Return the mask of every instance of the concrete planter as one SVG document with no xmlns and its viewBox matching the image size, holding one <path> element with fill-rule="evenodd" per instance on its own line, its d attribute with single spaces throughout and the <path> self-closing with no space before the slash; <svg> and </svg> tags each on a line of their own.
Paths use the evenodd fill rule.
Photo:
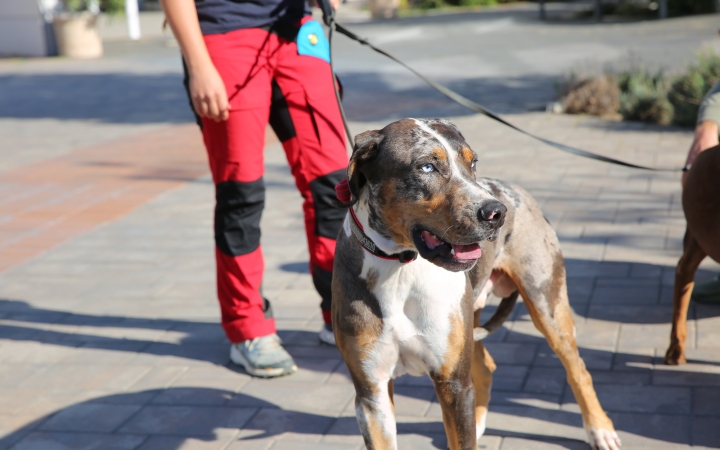
<svg viewBox="0 0 720 450">
<path fill-rule="evenodd" d="M 369 0 L 369 6 L 371 13 L 372 19 L 391 19 L 397 17 L 400 0 Z"/>
<path fill-rule="evenodd" d="M 97 15 L 87 12 L 81 13 L 63 14 L 56 17 L 53 22 L 53 26 L 57 43 L 59 55 L 66 56 L 72 58 L 97 58 L 102 56 L 103 52 L 102 43 L 98 29 L 97 19 Z"/>
</svg>

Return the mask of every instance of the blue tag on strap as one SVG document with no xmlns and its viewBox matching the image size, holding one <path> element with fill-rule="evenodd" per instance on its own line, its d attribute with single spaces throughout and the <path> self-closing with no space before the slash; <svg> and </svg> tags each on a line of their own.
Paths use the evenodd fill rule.
<svg viewBox="0 0 720 450">
<path fill-rule="evenodd" d="M 301 55 L 317 57 L 329 63 L 330 59 L 329 44 L 321 24 L 315 21 L 308 21 L 300 27 L 297 37 L 298 54 Z"/>
</svg>

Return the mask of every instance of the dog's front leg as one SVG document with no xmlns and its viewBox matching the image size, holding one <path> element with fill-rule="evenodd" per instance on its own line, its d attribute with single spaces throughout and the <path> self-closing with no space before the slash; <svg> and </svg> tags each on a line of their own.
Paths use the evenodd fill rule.
<svg viewBox="0 0 720 450">
<path fill-rule="evenodd" d="M 392 380 L 387 383 L 382 383 L 363 386 L 362 390 L 357 388 L 355 407 L 357 420 L 367 449 L 376 450 L 397 449 L 397 436 L 392 393 Z"/>
<path fill-rule="evenodd" d="M 475 393 L 476 438 L 479 440 L 484 433 L 485 429 L 491 390 L 493 373 L 496 369 L 496 365 L 493 359 L 480 340 L 474 343 L 472 362 L 472 374 Z M 478 324 L 481 310 L 477 310 L 475 313 L 474 323 Z"/>
<path fill-rule="evenodd" d="M 448 440 L 448 445 L 451 450 L 465 450 L 477 448 L 477 441 L 475 417 L 475 393 L 472 378 L 469 367 L 463 367 L 448 376 L 438 373 L 431 373 L 437 395 L 442 411 L 444 425 Z M 470 366 L 463 361 L 462 366 Z"/>
</svg>

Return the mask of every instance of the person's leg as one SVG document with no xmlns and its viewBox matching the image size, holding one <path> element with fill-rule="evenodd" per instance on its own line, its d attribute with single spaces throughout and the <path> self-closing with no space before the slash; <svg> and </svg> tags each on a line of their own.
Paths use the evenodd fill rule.
<svg viewBox="0 0 720 450">
<path fill-rule="evenodd" d="M 273 109 L 271 113 L 270 122 L 283 144 L 297 186 L 304 199 L 305 226 L 310 256 L 310 269 L 314 284 L 322 299 L 321 307 L 325 323 L 329 326 L 331 322 L 330 312 L 331 298 L 330 290 L 336 238 L 346 213 L 345 208 L 335 208 L 335 184 L 345 178 L 348 158 L 345 143 L 343 126 L 332 83 L 332 78 L 329 64 L 323 60 L 315 57 L 298 55 L 296 43 L 285 41 L 277 55 L 277 64 L 274 76 L 276 83 L 273 90 Z"/>
<path fill-rule="evenodd" d="M 267 61 L 267 55 L 275 37 L 262 30 L 251 29 L 204 37 L 214 64 L 225 82 L 231 106 L 229 120 L 217 122 L 203 117 L 202 124 L 203 135 L 216 188 L 215 231 L 218 297 L 222 314 L 222 325 L 232 344 L 231 357 L 233 362 L 244 365 L 250 374 L 260 376 L 276 376 L 291 373 L 296 369 L 293 360 L 279 345 L 269 303 L 261 295 L 260 290 L 264 269 L 264 264 L 260 242 L 260 220 L 264 204 L 263 160 L 264 136 L 269 114 L 271 91 L 271 76 Z M 255 342 L 268 336 L 273 336 L 268 341 Z"/>
</svg>

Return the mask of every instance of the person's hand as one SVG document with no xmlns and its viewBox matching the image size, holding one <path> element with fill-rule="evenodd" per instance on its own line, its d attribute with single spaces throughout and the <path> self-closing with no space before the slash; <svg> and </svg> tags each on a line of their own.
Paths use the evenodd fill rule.
<svg viewBox="0 0 720 450">
<path fill-rule="evenodd" d="M 228 119 L 229 115 L 230 106 L 224 82 L 215 68 L 210 64 L 191 71 L 189 75 L 189 87 L 192 104 L 197 114 L 217 121 L 224 121 Z"/>
<path fill-rule="evenodd" d="M 718 135 L 718 125 L 712 121 L 707 120 L 702 122 L 696 127 L 694 139 L 688 154 L 686 165 L 690 165 L 693 164 L 698 155 L 703 151 L 718 145 L 719 144 Z M 682 185 L 684 186 L 688 173 L 686 170 L 682 175 Z"/>
<path fill-rule="evenodd" d="M 331 6 L 333 10 L 337 10 L 341 4 L 341 0 L 329 0 Z M 310 5 L 314 5 L 315 7 L 319 7 L 318 1 L 316 0 L 308 0 Z"/>
</svg>

